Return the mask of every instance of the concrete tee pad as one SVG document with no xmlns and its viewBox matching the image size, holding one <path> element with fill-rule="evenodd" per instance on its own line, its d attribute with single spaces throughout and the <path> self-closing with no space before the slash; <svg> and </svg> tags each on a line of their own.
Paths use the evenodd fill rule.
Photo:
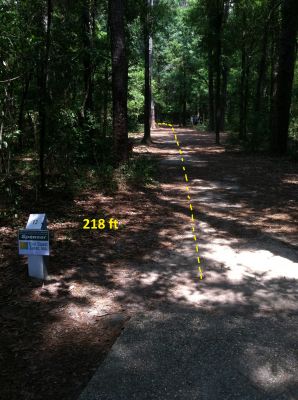
<svg viewBox="0 0 298 400">
<path fill-rule="evenodd" d="M 78 400 L 86 400 L 170 399 L 205 400 L 231 399 L 247 400 L 298 400 L 297 318 L 288 319 L 288 334 L 284 336 L 284 324 L 275 317 L 220 313 L 212 313 L 201 310 L 178 309 L 180 306 L 166 310 L 140 314 L 130 320 L 126 328 L 116 342 L 108 356 L 93 377 Z M 296 344 L 296 350 L 292 347 Z"/>
</svg>

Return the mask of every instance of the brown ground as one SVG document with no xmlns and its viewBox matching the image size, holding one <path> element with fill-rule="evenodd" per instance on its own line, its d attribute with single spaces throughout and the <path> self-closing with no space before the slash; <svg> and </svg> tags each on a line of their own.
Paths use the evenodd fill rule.
<svg viewBox="0 0 298 400">
<path fill-rule="evenodd" d="M 1 400 L 58 399 L 75 400 L 120 333 L 129 317 L 140 308 L 153 309 L 157 302 L 171 302 L 171 289 L 166 276 L 153 285 L 143 284 L 146 277 L 141 271 L 150 271 L 151 255 L 159 250 L 164 254 L 173 252 L 171 237 L 181 230 L 183 223 L 188 221 L 189 214 L 187 208 L 165 201 L 169 197 L 175 200 L 183 185 L 181 170 L 164 163 L 160 169 L 159 175 L 160 186 L 137 190 L 122 190 L 112 197 L 93 192 L 85 192 L 73 201 L 63 200 L 57 196 L 34 209 L 31 203 L 25 206 L 17 223 L 1 227 L 0 277 L 0 315 L 1 331 L 0 342 Z M 216 188 L 216 196 L 224 195 L 228 204 L 241 203 L 241 208 L 214 208 L 203 203 L 199 211 L 199 220 L 210 224 L 228 239 L 242 235 L 254 237 L 260 233 L 294 248 L 296 232 L 297 167 L 291 162 L 267 157 L 242 155 L 238 152 L 226 151 L 224 147 L 213 145 L 213 136 L 177 129 L 189 157 L 197 158 L 203 162 L 199 168 L 192 167 L 188 170 L 190 178 L 205 181 L 213 191 L 212 181 L 226 182 L 227 177 L 237 177 L 237 183 L 241 185 L 241 192 L 226 192 L 225 188 Z M 17 229 L 24 227 L 29 213 L 40 210 L 46 212 L 48 216 L 52 247 L 49 271 L 50 279 L 42 285 L 27 277 L 26 260 L 18 257 L 16 243 Z M 177 149 L 168 131 L 156 130 L 156 144 L 149 150 L 163 160 L 170 155 L 177 158 Z M 111 218 L 120 220 L 120 229 L 116 231 L 82 231 L 83 218 Z M 201 140 L 194 148 L 191 133 Z M 137 152 L 146 152 L 145 147 L 138 147 Z"/>
</svg>

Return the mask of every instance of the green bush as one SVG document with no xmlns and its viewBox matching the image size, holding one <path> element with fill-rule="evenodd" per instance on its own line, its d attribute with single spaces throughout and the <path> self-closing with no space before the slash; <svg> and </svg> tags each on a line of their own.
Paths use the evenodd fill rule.
<svg viewBox="0 0 298 400">
<path fill-rule="evenodd" d="M 289 152 L 290 156 L 294 158 L 296 160 L 298 160 L 298 118 L 293 118 L 290 125 L 289 132 Z"/>
<path fill-rule="evenodd" d="M 145 185 L 152 184 L 156 183 L 157 170 L 157 166 L 156 161 L 150 158 L 146 157 L 138 157 L 133 159 L 119 167 L 116 173 L 117 179 L 128 184 L 133 185 Z"/>
</svg>

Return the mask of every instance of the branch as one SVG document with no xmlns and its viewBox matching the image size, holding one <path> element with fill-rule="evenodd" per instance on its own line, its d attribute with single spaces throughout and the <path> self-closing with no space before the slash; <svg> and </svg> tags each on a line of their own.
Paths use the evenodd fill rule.
<svg viewBox="0 0 298 400">
<path fill-rule="evenodd" d="M 18 76 L 10 79 L 9 79 L 2 81 L 0 81 L 0 83 L 8 83 L 17 79 L 18 79 L 23 75 Z"/>
</svg>

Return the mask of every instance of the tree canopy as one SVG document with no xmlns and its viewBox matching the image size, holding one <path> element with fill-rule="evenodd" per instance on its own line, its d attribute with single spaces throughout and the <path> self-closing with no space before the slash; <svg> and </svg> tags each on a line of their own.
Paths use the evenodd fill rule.
<svg viewBox="0 0 298 400">
<path fill-rule="evenodd" d="M 297 2 L 293 0 L 254 0 L 249 2 L 241 0 L 164 0 L 112 1 L 80 0 L 75 2 L 47 0 L 18 1 L 0 0 L 0 65 L 0 164 L 3 187 L 7 187 L 9 179 L 15 171 L 15 158 L 28 153 L 37 161 L 30 173 L 39 177 L 39 189 L 44 190 L 56 173 L 65 179 L 81 165 L 95 165 L 99 168 L 115 167 L 129 158 L 128 132 L 145 128 L 145 136 L 150 137 L 150 130 L 156 120 L 166 119 L 176 124 L 187 125 L 192 115 L 200 115 L 201 128 L 216 132 L 216 142 L 220 143 L 220 133 L 227 130 L 251 151 L 270 151 L 276 154 L 284 155 L 297 149 L 297 81 L 296 44 L 298 20 Z"/>
</svg>

